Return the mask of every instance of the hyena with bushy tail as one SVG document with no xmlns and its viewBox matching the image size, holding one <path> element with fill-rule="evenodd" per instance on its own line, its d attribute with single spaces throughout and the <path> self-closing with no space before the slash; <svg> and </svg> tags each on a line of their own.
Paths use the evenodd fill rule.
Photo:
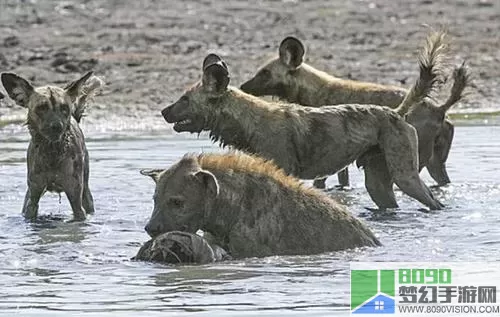
<svg viewBox="0 0 500 317">
<path fill-rule="evenodd" d="M 306 179 L 328 176 L 341 170 L 364 154 L 379 151 L 383 154 L 382 161 L 386 167 L 384 177 L 394 181 L 402 191 L 432 209 L 438 209 L 442 207 L 419 177 L 418 146 L 416 131 L 395 111 L 389 108 L 372 105 L 349 105 L 327 106 L 316 108 L 280 102 L 270 102 L 246 93 L 237 88 L 229 86 L 229 72 L 227 66 L 218 56 L 211 54 L 205 59 L 202 80 L 186 91 L 178 101 L 162 110 L 162 114 L 166 121 L 174 124 L 174 131 L 197 133 L 209 130 L 212 139 L 226 145 L 273 160 L 280 167 L 290 174 Z M 429 95 L 439 76 L 436 66 L 443 55 L 442 35 L 431 35 L 419 60 L 420 66 L 420 77 L 408 92 L 398 109 L 409 109 Z M 366 186 L 379 208 L 397 207 L 394 201 L 386 202 L 385 197 L 393 195 L 393 188 L 386 187 L 384 193 L 370 192 L 373 188 Z M 375 195 L 382 195 L 379 200 Z M 370 165 L 364 171 L 370 170 Z"/>
<path fill-rule="evenodd" d="M 301 41 L 293 37 L 287 37 L 281 43 L 278 57 L 272 59 L 259 69 L 253 78 L 241 85 L 243 91 L 258 96 L 270 95 L 277 96 L 289 102 L 297 103 L 305 106 L 316 107 L 327 105 L 348 104 L 372 104 L 394 108 L 398 107 L 408 91 L 400 87 L 338 78 L 317 69 L 304 62 L 305 54 L 305 48 Z M 461 99 L 464 88 L 468 86 L 468 79 L 467 70 L 463 64 L 454 74 L 454 86 L 448 99 L 443 105 L 439 106 L 434 100 L 427 98 L 422 102 L 414 106 L 410 115 L 406 117 L 408 122 L 416 128 L 419 141 L 419 150 L 420 170 L 425 166 L 438 185 L 444 185 L 450 182 L 445 165 L 452 143 L 454 131 L 454 126 L 446 117 L 446 111 Z M 348 171 L 346 169 L 338 173 L 339 181 L 341 187 L 349 185 Z M 315 187 L 325 188 L 325 178 L 315 180 Z"/>
</svg>

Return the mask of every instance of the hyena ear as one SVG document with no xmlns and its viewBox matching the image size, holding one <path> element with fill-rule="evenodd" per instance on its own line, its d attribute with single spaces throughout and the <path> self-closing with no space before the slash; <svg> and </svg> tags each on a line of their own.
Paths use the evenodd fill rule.
<svg viewBox="0 0 500 317">
<path fill-rule="evenodd" d="M 140 171 L 141 174 L 147 176 L 151 177 L 155 182 L 156 183 L 157 183 L 161 175 L 164 171 L 163 169 L 144 169 Z"/>
<path fill-rule="evenodd" d="M 209 193 L 214 196 L 218 196 L 219 192 L 220 191 L 218 182 L 214 174 L 206 170 L 200 170 L 194 174 L 195 178 L 199 180 L 206 188 Z"/>
<path fill-rule="evenodd" d="M 220 62 L 224 68 L 226 68 L 227 71 L 227 65 L 222 59 L 219 55 L 213 53 L 209 53 L 205 58 L 203 62 L 202 69 L 203 70 L 205 70 L 206 67 L 213 64 L 218 63 Z"/>
<path fill-rule="evenodd" d="M 93 72 L 91 71 L 84 75 L 80 78 L 67 84 L 64 88 L 66 92 L 69 96 L 73 102 L 78 98 L 82 91 L 83 86 L 90 77 L 92 76 Z"/>
<path fill-rule="evenodd" d="M 1 78 L 2 83 L 10 98 L 14 100 L 19 106 L 27 107 L 27 105 L 29 98 L 34 91 L 33 87 L 28 81 L 17 75 L 13 73 L 2 73 Z"/>
<path fill-rule="evenodd" d="M 281 43 L 279 49 L 279 57 L 281 61 L 286 65 L 292 68 L 297 68 L 302 64 L 305 54 L 305 50 L 304 46 L 301 41 L 294 37 L 286 37 Z"/>
<path fill-rule="evenodd" d="M 203 72 L 202 83 L 204 88 L 210 93 L 216 95 L 220 94 L 226 90 L 228 86 L 230 78 L 227 68 L 220 62 L 209 65 L 205 68 Z"/>
</svg>

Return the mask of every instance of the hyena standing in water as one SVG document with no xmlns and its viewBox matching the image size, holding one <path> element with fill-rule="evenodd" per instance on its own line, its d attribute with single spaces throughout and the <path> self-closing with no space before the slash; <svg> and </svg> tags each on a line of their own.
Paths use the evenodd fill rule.
<svg viewBox="0 0 500 317">
<path fill-rule="evenodd" d="M 258 96 L 271 95 L 280 97 L 289 102 L 297 103 L 305 106 L 316 107 L 327 105 L 348 104 L 372 104 L 396 108 L 402 101 L 408 91 L 401 87 L 349 80 L 338 78 L 316 69 L 304 62 L 305 50 L 304 45 L 297 39 L 293 37 L 287 37 L 282 42 L 279 48 L 279 56 L 271 60 L 259 69 L 254 77 L 241 85 L 241 89 L 246 92 Z M 419 144 L 419 170 L 426 166 L 433 179 L 441 186 L 450 182 L 445 165 L 453 139 L 454 127 L 445 117 L 449 108 L 461 99 L 463 90 L 468 84 L 467 68 L 463 65 L 454 72 L 454 84 L 449 99 L 440 107 L 432 99 L 428 98 L 412 107 L 411 111 L 406 117 L 407 121 L 417 129 Z M 339 182 L 341 187 L 350 185 L 347 168 L 338 174 Z M 319 188 L 324 188 L 326 178 L 315 179 L 314 185 Z"/>
<path fill-rule="evenodd" d="M 380 150 L 383 155 L 383 162 L 387 167 L 385 177 L 395 182 L 401 190 L 432 209 L 439 209 L 443 206 L 437 201 L 419 176 L 417 138 L 415 129 L 410 125 L 397 113 L 390 108 L 373 105 L 350 105 L 328 106 L 316 108 L 285 103 L 269 102 L 229 86 L 229 73 L 226 65 L 218 56 L 211 54 L 205 59 L 202 80 L 187 91 L 178 101 L 162 110 L 162 114 L 166 121 L 174 124 L 174 130 L 178 132 L 187 131 L 193 133 L 209 130 L 212 139 L 226 145 L 271 159 L 288 173 L 303 179 L 312 179 L 333 174 L 344 168 L 366 152 L 372 152 L 374 148 Z M 442 36 L 431 36 L 419 60 L 420 68 L 420 77 L 408 92 L 398 109 L 407 109 L 419 102 L 431 92 L 438 77 L 437 69 L 443 56 Z M 385 187 L 386 193 L 370 192 L 372 188 L 366 187 L 380 208 L 396 207 L 395 202 L 389 201 L 385 197 L 393 195 L 393 188 Z"/>
<path fill-rule="evenodd" d="M 95 76 L 90 80 L 92 73 L 91 71 L 79 79 L 70 83 L 64 88 L 53 86 L 34 87 L 26 80 L 13 73 L 2 73 L 1 78 L 2 83 L 10 97 L 19 105 L 28 109 L 27 125 L 31 136 L 27 154 L 28 188 L 25 198 L 22 212 L 25 218 L 31 220 L 36 220 L 38 213 L 39 200 L 46 191 L 59 192 L 65 192 L 72 208 L 74 220 L 85 220 L 87 214 L 94 213 L 93 198 L 88 185 L 89 177 L 89 158 L 84 139 L 84 135 L 78 124 L 83 115 L 87 100 L 103 85 L 102 81 Z"/>
</svg>

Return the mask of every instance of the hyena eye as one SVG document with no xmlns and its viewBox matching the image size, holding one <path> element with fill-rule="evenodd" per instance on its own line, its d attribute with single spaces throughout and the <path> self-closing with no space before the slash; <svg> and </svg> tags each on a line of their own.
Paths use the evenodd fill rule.
<svg viewBox="0 0 500 317">
<path fill-rule="evenodd" d="M 271 77 L 271 73 L 268 69 L 264 69 L 262 70 L 261 70 L 259 75 L 262 77 L 267 79 L 267 78 Z"/>
<path fill-rule="evenodd" d="M 187 103 L 189 100 L 187 96 L 185 95 L 183 95 L 180 99 L 181 102 Z"/>
<path fill-rule="evenodd" d="M 180 198 L 170 198 L 169 200 L 169 204 L 172 206 L 179 208 L 183 207 L 184 205 L 184 200 L 183 200 Z"/>
</svg>

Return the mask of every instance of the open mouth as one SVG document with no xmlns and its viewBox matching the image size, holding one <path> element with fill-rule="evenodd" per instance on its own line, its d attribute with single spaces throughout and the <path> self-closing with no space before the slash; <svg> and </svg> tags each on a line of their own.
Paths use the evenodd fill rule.
<svg viewBox="0 0 500 317">
<path fill-rule="evenodd" d="M 175 123 L 173 127 L 176 132 L 183 132 L 185 131 L 193 133 L 196 132 L 201 132 L 201 129 L 195 121 L 191 119 L 185 119 L 175 122 Z"/>
<path fill-rule="evenodd" d="M 180 127 L 184 126 L 189 125 L 193 122 L 192 121 L 191 119 L 186 119 L 176 122 L 174 126 L 178 126 Z"/>
</svg>

